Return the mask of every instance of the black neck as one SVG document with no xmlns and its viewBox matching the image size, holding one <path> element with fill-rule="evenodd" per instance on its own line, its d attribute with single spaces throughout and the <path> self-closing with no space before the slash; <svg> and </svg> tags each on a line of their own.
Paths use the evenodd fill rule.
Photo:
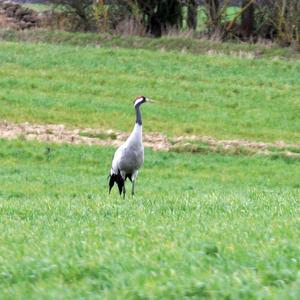
<svg viewBox="0 0 300 300">
<path fill-rule="evenodd" d="M 142 117 L 139 103 L 138 105 L 135 106 L 136 114 L 136 123 L 140 125 L 142 125 Z"/>
</svg>

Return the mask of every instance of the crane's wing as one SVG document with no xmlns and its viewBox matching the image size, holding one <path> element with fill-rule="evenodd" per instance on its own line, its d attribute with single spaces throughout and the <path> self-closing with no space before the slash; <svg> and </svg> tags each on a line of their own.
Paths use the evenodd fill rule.
<svg viewBox="0 0 300 300">
<path fill-rule="evenodd" d="M 120 195 L 121 195 L 123 188 L 124 184 L 124 180 L 121 175 L 120 170 L 120 162 L 122 158 L 122 154 L 123 155 L 126 148 L 126 145 L 121 145 L 116 151 L 113 158 L 112 165 L 109 177 L 110 177 L 109 186 L 109 194 L 115 182 L 116 183 L 117 183 Z"/>
<path fill-rule="evenodd" d="M 118 174 L 120 169 L 120 163 L 123 154 L 126 149 L 126 145 L 124 144 L 120 146 L 116 151 L 113 158 L 111 172 L 110 174 Z"/>
</svg>

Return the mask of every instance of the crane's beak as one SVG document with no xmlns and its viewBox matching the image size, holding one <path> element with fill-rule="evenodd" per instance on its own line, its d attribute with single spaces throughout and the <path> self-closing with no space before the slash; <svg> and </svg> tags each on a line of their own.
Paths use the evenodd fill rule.
<svg viewBox="0 0 300 300">
<path fill-rule="evenodd" d="M 153 103 L 155 103 L 158 102 L 152 99 L 146 98 L 146 102 Z"/>
</svg>

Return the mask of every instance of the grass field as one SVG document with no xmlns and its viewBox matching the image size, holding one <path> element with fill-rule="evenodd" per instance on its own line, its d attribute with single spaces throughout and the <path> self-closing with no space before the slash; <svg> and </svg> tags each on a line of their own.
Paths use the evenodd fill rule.
<svg viewBox="0 0 300 300">
<path fill-rule="evenodd" d="M 108 197 L 106 176 L 113 148 L 50 145 L 20 141 L 0 141 L 1 186 L 0 199 L 1 224 L 0 231 L 0 291 L 1 299 L 200 299 L 298 299 L 300 291 L 299 231 L 300 219 L 299 161 L 256 157 L 249 158 L 214 155 L 202 155 L 163 153 L 146 150 L 146 164 L 139 177 L 136 197 L 122 200 L 115 191 Z"/>
<path fill-rule="evenodd" d="M 300 81 L 299 77 L 300 63 L 296 61 L 253 60 L 227 56 L 198 56 L 187 54 L 140 50 L 106 49 L 91 47 L 78 47 L 62 45 L 11 43 L 2 42 L 0 46 L 0 106 L 0 118 L 19 122 L 28 121 L 36 123 L 64 123 L 70 126 L 111 128 L 128 131 L 132 125 L 133 114 L 131 104 L 134 97 L 141 94 L 159 100 L 159 105 L 144 107 L 145 127 L 147 131 L 156 131 L 171 135 L 198 134 L 230 139 L 237 138 L 266 141 L 283 140 L 287 142 L 299 142 L 300 119 Z"/>
<path fill-rule="evenodd" d="M 167 152 L 156 152 L 146 149 L 145 164 L 137 180 L 136 197 L 120 198 L 115 189 L 109 197 L 107 177 L 114 149 L 109 147 L 62 145 L 23 141 L 21 135 L 18 141 L 0 141 L 0 299 L 294 299 L 300 299 L 300 159 L 274 155 L 270 157 L 233 155 L 209 152 L 200 154 Z M 96 127 L 130 131 L 134 120 L 132 101 L 136 95 L 144 94 L 160 101 L 158 105 L 143 106 L 145 132 L 160 132 L 169 136 L 190 134 L 207 135 L 222 139 L 238 138 L 268 142 L 278 140 L 293 143 L 299 142 L 300 93 L 299 62 L 274 59 L 244 59 L 227 55 L 194 55 L 190 53 L 116 48 L 61 44 L 0 42 L 0 120 L 45 124 L 62 123 L 70 127 Z"/>
</svg>

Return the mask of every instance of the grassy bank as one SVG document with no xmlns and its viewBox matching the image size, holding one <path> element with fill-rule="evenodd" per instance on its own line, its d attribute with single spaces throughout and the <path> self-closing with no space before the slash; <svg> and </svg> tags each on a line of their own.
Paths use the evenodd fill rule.
<svg viewBox="0 0 300 300">
<path fill-rule="evenodd" d="M 121 36 L 112 34 L 108 34 L 69 32 L 54 30 L 42 29 L 18 31 L 6 29 L 0 29 L 0 40 L 4 41 L 19 42 L 39 43 L 62 44 L 78 46 L 87 46 L 87 45 L 106 48 L 119 48 L 138 49 L 181 52 L 199 55 L 210 53 L 214 53 L 220 55 L 229 55 L 245 57 L 260 58 L 270 58 L 295 60 L 300 58 L 300 52 L 287 47 L 281 47 L 274 43 L 265 44 L 261 43 L 254 44 L 237 42 L 220 42 L 194 38 L 190 37 L 188 33 L 177 34 L 177 36 L 166 36 L 159 39 L 134 36 Z"/>
</svg>

